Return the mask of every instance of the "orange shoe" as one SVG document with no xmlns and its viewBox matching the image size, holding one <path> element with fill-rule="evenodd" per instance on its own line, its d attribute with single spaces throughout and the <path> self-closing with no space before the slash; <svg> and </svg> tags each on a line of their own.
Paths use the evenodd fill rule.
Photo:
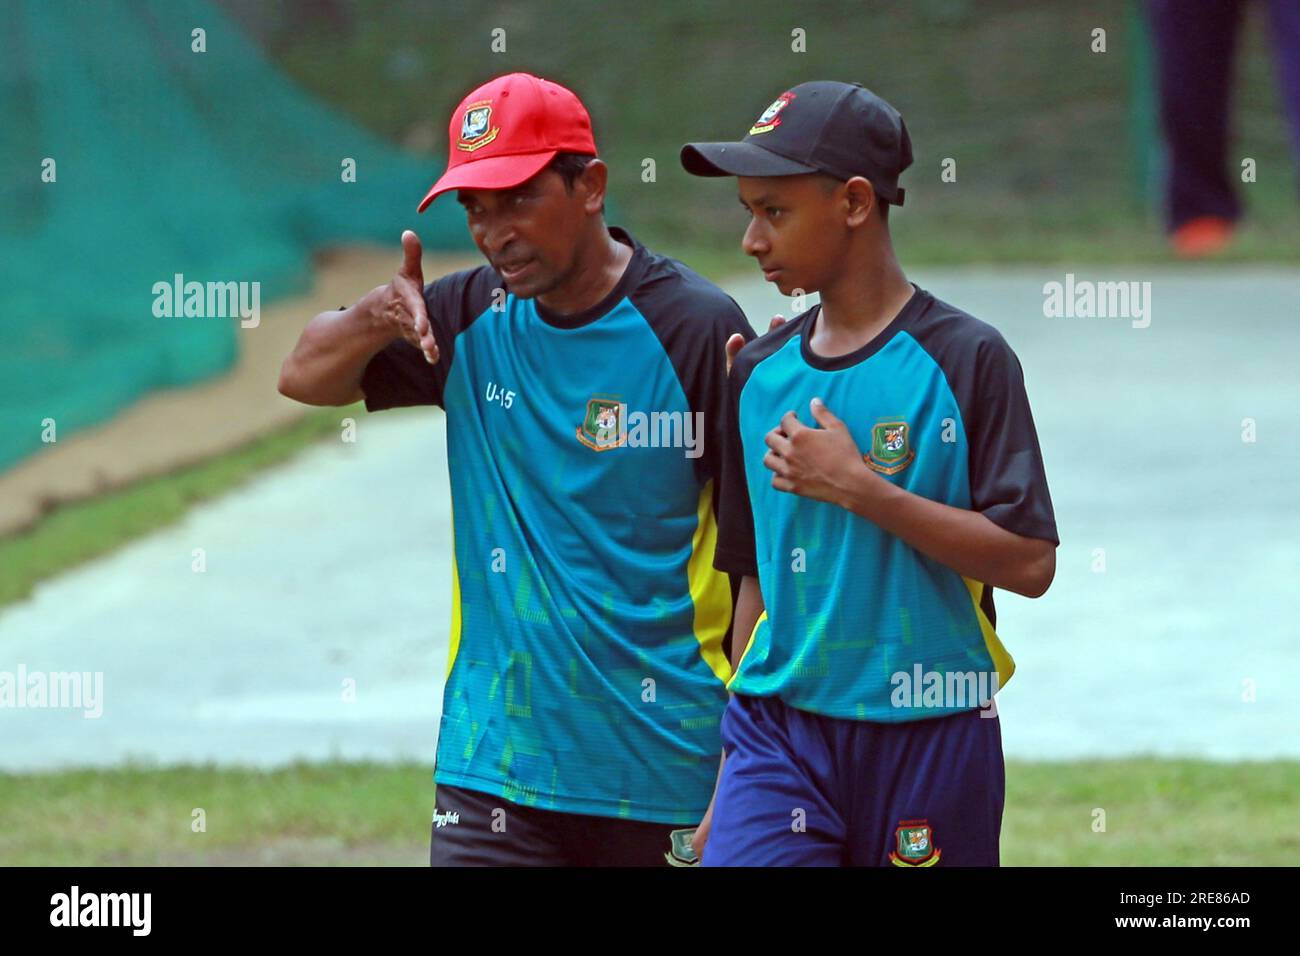
<svg viewBox="0 0 1300 956">
<path fill-rule="evenodd" d="M 1212 255 L 1224 249 L 1230 241 L 1234 231 L 1233 221 L 1217 216 L 1200 216 L 1186 222 L 1171 234 L 1170 241 L 1176 255 L 1186 258 L 1196 258 Z"/>
</svg>

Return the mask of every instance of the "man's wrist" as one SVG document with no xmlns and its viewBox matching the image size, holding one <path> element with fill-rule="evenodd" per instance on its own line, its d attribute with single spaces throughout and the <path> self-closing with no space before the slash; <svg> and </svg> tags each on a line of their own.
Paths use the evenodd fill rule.
<svg viewBox="0 0 1300 956">
<path fill-rule="evenodd" d="M 358 317 L 363 326 L 366 335 L 384 344 L 402 337 L 401 329 L 395 327 L 384 306 L 387 298 L 388 286 L 382 285 L 374 288 L 357 303 Z"/>
</svg>

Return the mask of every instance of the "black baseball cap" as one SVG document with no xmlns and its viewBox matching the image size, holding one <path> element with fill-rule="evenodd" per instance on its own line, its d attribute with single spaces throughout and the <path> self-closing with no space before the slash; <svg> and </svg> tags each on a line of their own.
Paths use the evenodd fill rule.
<svg viewBox="0 0 1300 956">
<path fill-rule="evenodd" d="M 899 176 L 913 162 L 911 140 L 902 117 L 894 107 L 859 83 L 812 81 L 797 85 L 780 96 L 757 119 L 741 142 L 686 144 L 679 155 L 685 171 L 698 176 L 780 176 L 822 172 L 845 181 L 859 175 L 869 181 L 882 201 L 902 206 L 905 190 L 897 185 Z"/>
</svg>

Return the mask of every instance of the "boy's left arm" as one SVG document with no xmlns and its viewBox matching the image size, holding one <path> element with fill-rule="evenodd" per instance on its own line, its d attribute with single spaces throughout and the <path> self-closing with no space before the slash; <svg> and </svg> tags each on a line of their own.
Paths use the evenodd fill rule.
<svg viewBox="0 0 1300 956">
<path fill-rule="evenodd" d="M 1042 596 L 1055 576 L 1055 542 L 1019 535 L 1000 526 L 978 512 L 954 507 L 914 494 L 889 482 L 869 468 L 846 426 L 819 399 L 812 399 L 811 411 L 820 428 L 805 427 L 790 411 L 765 439 L 769 449 L 763 462 L 773 472 L 772 487 L 844 507 L 899 538 L 922 553 L 969 578 L 1030 597 Z"/>
</svg>

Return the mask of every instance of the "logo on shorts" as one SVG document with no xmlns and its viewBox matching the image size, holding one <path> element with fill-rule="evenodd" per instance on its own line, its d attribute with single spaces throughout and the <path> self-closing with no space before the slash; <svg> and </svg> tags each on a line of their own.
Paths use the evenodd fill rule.
<svg viewBox="0 0 1300 956">
<path fill-rule="evenodd" d="M 908 867 L 925 867 L 932 866 L 939 862 L 941 851 L 934 843 L 932 828 L 926 820 L 902 820 L 896 830 L 896 842 L 897 850 L 889 855 L 890 862 L 897 866 Z"/>
<path fill-rule="evenodd" d="M 670 852 L 665 854 L 665 860 L 669 865 L 681 867 L 698 865 L 699 861 L 691 842 L 696 832 L 696 828 L 674 830 L 670 832 L 671 845 Z"/>
<path fill-rule="evenodd" d="M 780 125 L 781 121 L 778 114 L 795 98 L 795 94 L 787 92 L 782 94 L 757 119 L 749 131 L 749 135 L 753 135 L 768 132 Z"/>
<path fill-rule="evenodd" d="M 463 117 L 462 126 L 457 145 L 460 150 L 474 151 L 492 142 L 500 132 L 500 128 L 490 126 L 492 108 L 490 99 L 467 105 Z"/>
<path fill-rule="evenodd" d="M 577 428 L 576 436 L 580 442 L 596 451 L 606 451 L 620 446 L 626 443 L 628 437 L 622 431 L 620 417 L 624 412 L 625 406 L 616 400 L 593 398 L 588 401 L 585 415 L 582 424 Z"/>
<path fill-rule="evenodd" d="M 876 472 L 889 475 L 895 474 L 906 468 L 915 459 L 915 452 L 910 443 L 910 426 L 904 421 L 881 421 L 873 427 L 870 453 L 863 456 L 869 467 Z"/>
<path fill-rule="evenodd" d="M 448 812 L 440 813 L 435 809 L 432 819 L 435 828 L 442 828 L 447 825 L 459 825 L 459 812 Z"/>
</svg>

